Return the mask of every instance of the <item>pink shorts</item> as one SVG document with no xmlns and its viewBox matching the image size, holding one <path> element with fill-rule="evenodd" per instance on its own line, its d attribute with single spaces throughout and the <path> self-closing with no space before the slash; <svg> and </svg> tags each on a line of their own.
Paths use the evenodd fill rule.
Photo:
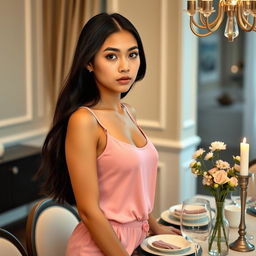
<svg viewBox="0 0 256 256">
<path fill-rule="evenodd" d="M 149 228 L 148 222 L 146 221 L 135 221 L 127 223 L 120 223 L 113 221 L 109 221 L 117 235 L 117 236 L 128 253 L 131 255 L 135 249 L 136 249 L 145 238 L 147 236 Z M 77 226 L 69 239 L 66 252 L 66 256 L 104 256 L 104 255 L 97 246 L 92 239 L 90 234 L 83 222 L 80 222 Z"/>
</svg>

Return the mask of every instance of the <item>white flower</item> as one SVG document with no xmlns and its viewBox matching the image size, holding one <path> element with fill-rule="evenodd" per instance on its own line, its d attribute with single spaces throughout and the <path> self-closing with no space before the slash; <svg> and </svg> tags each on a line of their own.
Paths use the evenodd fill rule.
<svg viewBox="0 0 256 256">
<path fill-rule="evenodd" d="M 194 153 L 192 157 L 194 159 L 196 159 L 202 155 L 205 151 L 205 150 L 201 148 L 196 151 Z"/>
<path fill-rule="evenodd" d="M 212 151 L 221 150 L 225 150 L 226 148 L 226 144 L 223 143 L 225 142 L 216 141 L 214 142 L 212 142 L 210 147 L 208 148 Z"/>
<path fill-rule="evenodd" d="M 230 168 L 230 164 L 228 162 L 220 160 L 219 160 L 217 161 L 216 162 L 216 167 L 219 169 L 229 169 Z"/>
<path fill-rule="evenodd" d="M 240 156 L 233 156 L 233 160 L 239 161 L 240 163 Z"/>
<path fill-rule="evenodd" d="M 192 168 L 196 166 L 197 162 L 198 161 L 193 160 L 190 164 L 189 167 Z"/>
<path fill-rule="evenodd" d="M 192 168 L 191 170 L 193 174 L 198 175 L 199 171 L 195 168 Z"/>
<path fill-rule="evenodd" d="M 207 153 L 204 159 L 206 160 L 210 160 L 213 156 L 213 152 L 208 152 L 210 153 Z"/>
</svg>

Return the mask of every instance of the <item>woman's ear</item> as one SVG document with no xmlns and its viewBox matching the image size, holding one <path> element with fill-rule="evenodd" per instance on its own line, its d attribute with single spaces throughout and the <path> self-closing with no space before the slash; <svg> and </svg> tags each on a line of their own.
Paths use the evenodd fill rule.
<svg viewBox="0 0 256 256">
<path fill-rule="evenodd" d="M 90 63 L 86 65 L 86 69 L 90 72 L 94 71 L 93 70 L 93 66 L 92 63 Z"/>
</svg>

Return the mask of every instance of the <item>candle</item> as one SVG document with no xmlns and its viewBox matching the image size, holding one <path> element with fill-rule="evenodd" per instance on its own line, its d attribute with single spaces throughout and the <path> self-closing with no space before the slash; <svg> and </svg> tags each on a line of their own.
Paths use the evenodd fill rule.
<svg viewBox="0 0 256 256">
<path fill-rule="evenodd" d="M 240 175 L 246 176 L 248 175 L 249 161 L 249 145 L 250 144 L 246 143 L 246 137 L 245 139 L 244 137 L 243 142 L 240 143 Z"/>
</svg>

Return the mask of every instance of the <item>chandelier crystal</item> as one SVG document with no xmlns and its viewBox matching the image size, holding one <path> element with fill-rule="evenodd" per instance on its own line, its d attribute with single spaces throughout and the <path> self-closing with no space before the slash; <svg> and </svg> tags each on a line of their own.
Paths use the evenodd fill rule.
<svg viewBox="0 0 256 256">
<path fill-rule="evenodd" d="M 210 20 L 211 15 L 215 12 L 215 8 L 213 6 L 213 0 L 187 0 L 187 11 L 190 17 L 190 27 L 193 33 L 197 36 L 201 37 L 205 37 L 213 33 L 219 28 L 223 21 L 226 13 L 227 18 L 225 30 L 224 35 L 232 42 L 239 34 L 239 27 L 244 31 L 248 32 L 252 31 L 256 31 L 256 0 L 218 0 L 218 9 L 217 14 L 214 20 Z M 203 29 L 207 31 L 205 33 L 197 32 L 195 28 L 202 30 Z M 196 22 L 194 17 L 197 12 L 198 16 L 198 22 Z"/>
</svg>

